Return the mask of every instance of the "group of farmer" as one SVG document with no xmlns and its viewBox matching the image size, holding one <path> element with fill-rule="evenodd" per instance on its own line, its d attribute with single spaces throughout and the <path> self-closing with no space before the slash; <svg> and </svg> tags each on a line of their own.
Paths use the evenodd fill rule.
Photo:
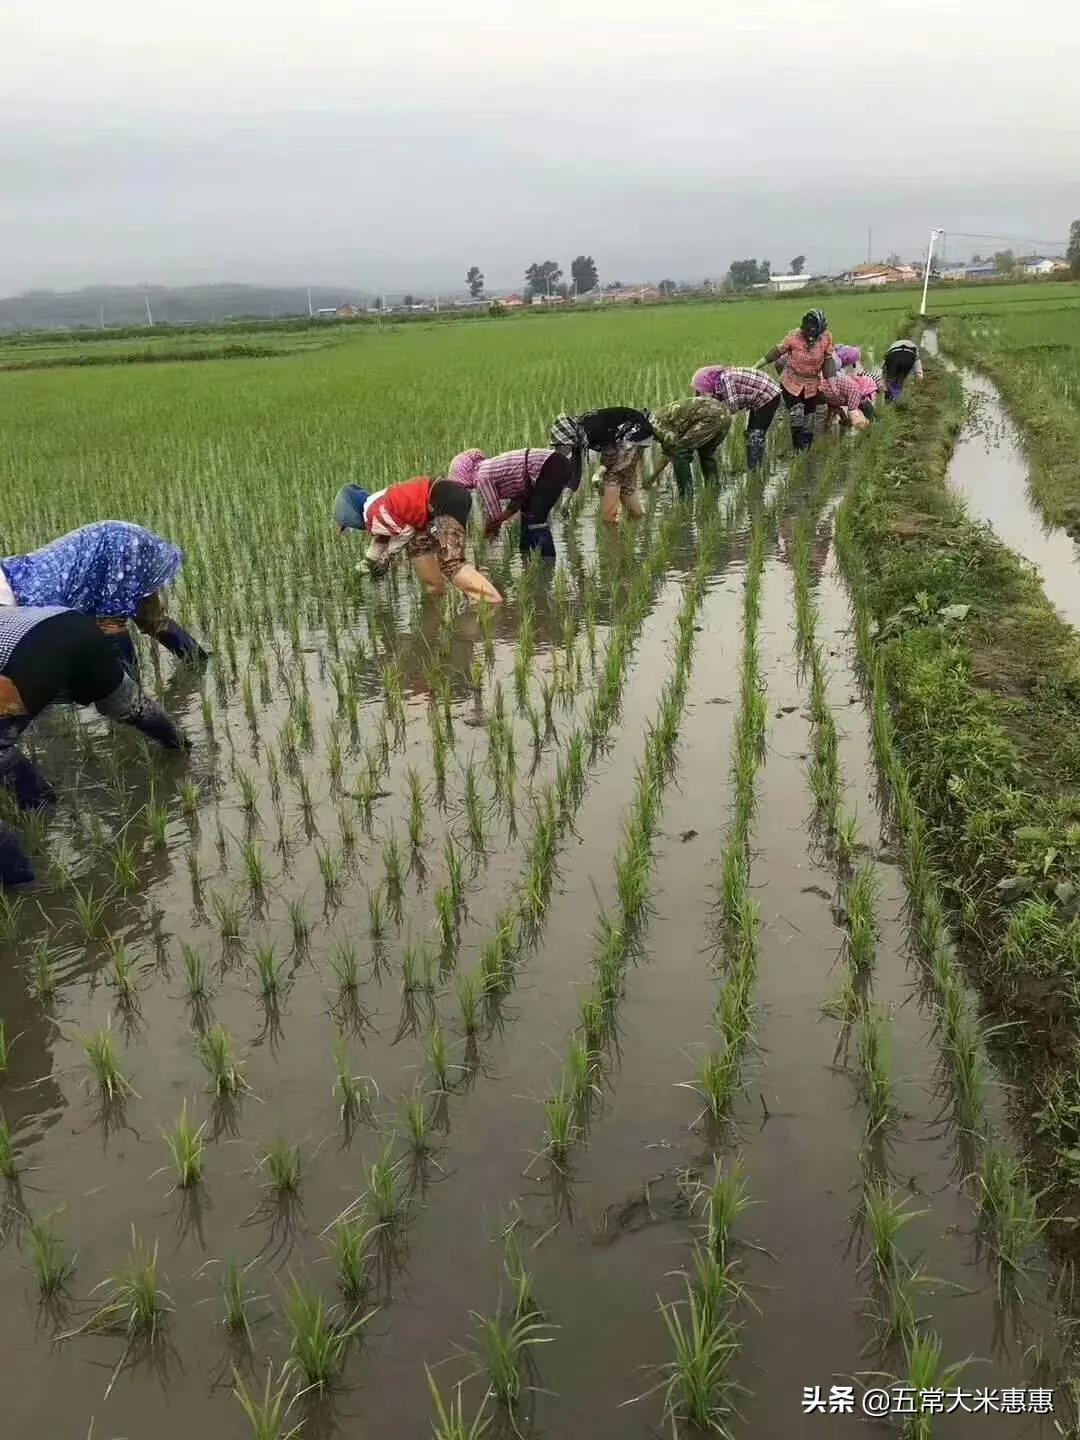
<svg viewBox="0 0 1080 1440">
<path fill-rule="evenodd" d="M 513 517 L 520 517 L 519 550 L 549 559 L 556 555 L 549 517 L 563 494 L 579 489 L 590 454 L 598 455 L 602 520 L 641 517 L 645 451 L 657 444 L 663 458 L 648 480 L 654 483 L 670 465 L 680 496 L 691 492 L 695 456 L 706 483 L 719 481 L 718 451 L 737 411 L 747 411 L 746 460 L 751 472 L 763 465 L 768 429 L 783 404 L 797 451 L 810 448 L 819 417 L 857 429 L 872 421 L 877 394 L 895 401 L 908 377 L 923 374 L 917 346 L 905 339 L 889 347 L 880 377 L 863 372 L 858 348 L 835 345 L 822 311 L 814 310 L 753 368 L 707 365 L 693 373 L 690 396 L 652 410 L 613 406 L 555 418 L 546 447 L 522 449 L 491 457 L 474 448 L 454 456 L 445 478 L 418 477 L 370 494 L 356 485 L 346 485 L 334 500 L 333 515 L 341 529 L 365 530 L 372 536 L 365 563 L 373 576 L 383 575 L 398 553 L 408 557 L 425 588 L 439 594 L 450 584 L 471 598 L 498 604 L 502 598 L 486 576 L 466 559 L 467 529 L 474 495 L 478 498 L 486 535 L 493 538 Z M 179 547 L 141 527 L 121 520 L 89 524 L 29 554 L 0 558 L 0 783 L 20 809 L 41 808 L 54 800 L 53 787 L 17 744 L 29 723 L 52 702 L 83 704 L 175 751 L 190 748 L 174 721 L 142 688 L 129 626 L 133 624 L 181 660 L 197 663 L 209 657 L 166 611 L 161 592 L 179 573 L 183 558 Z M 0 821 L 0 886 L 32 880 L 33 865 L 19 834 Z M 774 365 L 778 380 L 764 373 L 763 366 Z"/>
</svg>

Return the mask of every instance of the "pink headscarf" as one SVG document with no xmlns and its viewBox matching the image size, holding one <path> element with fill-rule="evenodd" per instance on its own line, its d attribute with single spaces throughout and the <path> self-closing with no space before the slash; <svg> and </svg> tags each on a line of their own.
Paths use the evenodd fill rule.
<svg viewBox="0 0 1080 1440">
<path fill-rule="evenodd" d="M 863 399 L 875 400 L 879 387 L 874 377 L 863 372 L 859 372 L 852 377 Z"/>
<path fill-rule="evenodd" d="M 473 448 L 460 453 L 451 462 L 447 477 L 471 490 L 476 487 L 480 465 L 488 458 L 482 450 Z"/>
<path fill-rule="evenodd" d="M 699 368 L 692 377 L 692 388 L 697 395 L 714 395 L 718 383 L 724 372 L 724 366 L 712 365 Z"/>
<path fill-rule="evenodd" d="M 836 356 L 842 367 L 857 366 L 861 360 L 861 351 L 859 347 L 844 345 L 839 345 L 834 348 Z"/>
</svg>

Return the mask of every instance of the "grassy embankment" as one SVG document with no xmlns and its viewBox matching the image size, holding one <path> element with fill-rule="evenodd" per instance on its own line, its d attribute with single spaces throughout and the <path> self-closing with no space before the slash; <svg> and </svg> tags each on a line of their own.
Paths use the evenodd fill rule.
<svg viewBox="0 0 1080 1440">
<path fill-rule="evenodd" d="M 1051 309 L 949 317 L 941 327 L 942 341 L 949 352 L 989 374 L 1003 394 L 1009 408 L 1024 432 L 1031 458 L 1030 490 L 1048 523 L 1080 532 L 1080 309 L 1074 301 Z"/>
<path fill-rule="evenodd" d="M 899 816 L 898 790 L 908 790 L 932 869 L 946 898 L 963 958 L 982 994 L 1024 1082 L 1014 1093 L 1041 1165 L 1054 1185 L 1052 1203 L 1062 1215 L 1079 1211 L 1074 1189 L 1080 1182 L 1080 917 L 1080 639 L 1054 612 L 1037 581 L 991 533 L 975 524 L 946 487 L 946 468 L 963 409 L 959 380 L 933 364 L 922 387 L 858 448 L 852 491 L 839 516 L 838 541 L 853 591 L 867 668 L 890 702 L 893 755 L 882 756 Z"/>
</svg>

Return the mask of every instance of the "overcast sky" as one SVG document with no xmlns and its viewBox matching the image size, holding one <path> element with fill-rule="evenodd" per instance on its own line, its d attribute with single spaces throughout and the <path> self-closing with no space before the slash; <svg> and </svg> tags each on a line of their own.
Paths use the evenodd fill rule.
<svg viewBox="0 0 1080 1440">
<path fill-rule="evenodd" d="M 812 270 L 828 270 L 865 259 L 870 225 L 875 255 L 921 253 L 931 226 L 1049 241 L 1064 238 L 1080 207 L 1080 8 L 1066 0 L 1027 12 L 1010 0 L 725 0 L 557 0 L 528 5 L 512 0 L 200 0 L 0 0 L 0 294 L 37 286 L 213 280 L 342 284 L 366 290 L 457 286 L 475 262 L 495 288 L 518 284 L 529 261 L 593 253 L 604 279 L 720 276 L 734 257 L 768 257 L 777 271 L 803 251 Z M 949 250 L 964 257 L 993 243 L 955 238 Z"/>
</svg>

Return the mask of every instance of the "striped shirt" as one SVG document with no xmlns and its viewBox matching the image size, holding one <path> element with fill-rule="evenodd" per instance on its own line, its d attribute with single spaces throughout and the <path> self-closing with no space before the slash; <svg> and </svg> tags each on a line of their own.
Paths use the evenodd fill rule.
<svg viewBox="0 0 1080 1440">
<path fill-rule="evenodd" d="M 35 607 L 31 606 L 5 606 L 0 609 L 0 671 L 4 670 L 21 640 L 40 624 L 49 618 L 66 612 L 66 607 L 60 606 Z"/>
<path fill-rule="evenodd" d="M 790 332 L 776 349 L 788 358 L 781 375 L 781 385 L 790 395 L 810 398 L 818 394 L 822 383 L 822 371 L 825 360 L 834 353 L 834 342 L 831 333 L 827 329 L 814 341 L 809 341 L 800 329 Z"/>
<path fill-rule="evenodd" d="M 867 397 L 854 377 L 842 373 L 831 379 L 822 380 L 820 392 L 831 410 L 858 409 Z"/>
<path fill-rule="evenodd" d="M 554 451 L 545 448 L 533 449 L 529 448 L 508 452 L 486 459 L 476 467 L 470 488 L 474 488 L 479 497 L 486 523 L 494 522 L 501 518 L 505 502 L 526 499 L 543 467 Z"/>
<path fill-rule="evenodd" d="M 430 496 L 433 480 L 429 477 L 417 477 L 372 494 L 364 505 L 364 522 L 369 532 L 378 538 L 395 539 L 426 529 L 430 519 Z"/>
<path fill-rule="evenodd" d="M 751 368 L 739 367 L 724 367 L 717 378 L 713 393 L 717 399 L 729 407 L 732 411 L 745 409 L 756 410 L 774 401 L 780 394 L 780 384 L 762 372 Z"/>
</svg>

